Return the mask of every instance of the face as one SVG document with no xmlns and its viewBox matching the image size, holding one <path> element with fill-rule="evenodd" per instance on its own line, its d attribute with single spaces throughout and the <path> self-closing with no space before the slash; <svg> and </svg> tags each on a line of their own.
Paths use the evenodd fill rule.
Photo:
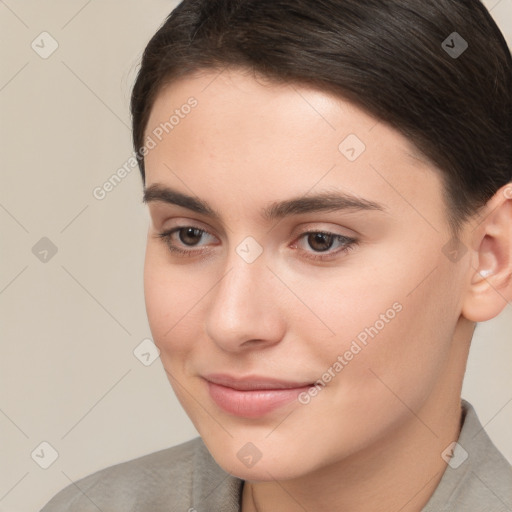
<svg viewBox="0 0 512 512">
<path fill-rule="evenodd" d="M 454 333 L 460 313 L 464 272 L 446 256 L 443 247 L 450 239 L 439 173 L 417 155 L 405 137 L 336 95 L 296 85 L 276 85 L 240 71 L 208 72 L 174 83 L 159 94 L 147 125 L 146 197 L 151 217 L 145 265 L 145 297 L 151 331 L 172 387 L 217 462 L 226 470 L 246 480 L 291 479 L 365 453 L 386 440 L 413 418 L 408 408 L 418 412 L 441 393 L 451 369 Z"/>
</svg>

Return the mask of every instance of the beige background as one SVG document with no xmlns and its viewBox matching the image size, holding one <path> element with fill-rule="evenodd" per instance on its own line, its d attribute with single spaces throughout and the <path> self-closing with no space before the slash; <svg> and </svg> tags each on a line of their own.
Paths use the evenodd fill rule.
<svg viewBox="0 0 512 512">
<path fill-rule="evenodd" d="M 133 351 L 150 333 L 144 310 L 142 275 L 147 215 L 141 201 L 141 179 L 135 170 L 101 201 L 93 198 L 92 189 L 103 184 L 131 155 L 129 96 L 137 65 L 144 45 L 175 5 L 176 1 L 97 0 L 0 0 L 1 67 L 0 72 L 0 127 L 2 182 L 0 193 L 1 253 L 0 282 L 0 318 L 2 326 L 0 368 L 0 512 L 37 511 L 50 497 L 72 481 L 106 466 L 179 443 L 197 434 L 175 399 L 158 359 L 148 367 L 135 357 Z M 489 434 L 508 459 L 512 461 L 512 378 L 511 309 L 510 304 L 497 320 L 478 326 L 463 393 L 475 406 Z M 512 0 L 486 0 L 510 45 L 512 41 Z M 58 250 L 43 263 L 32 252 L 33 246 L 46 236 Z M 52 49 L 47 35 L 43 46 L 39 35 L 45 30 L 59 43 L 56 51 L 44 60 L 30 45 L 35 40 L 40 52 Z M 50 461 L 51 449 L 40 443 L 48 442 L 59 456 L 46 470 L 39 466 Z"/>
</svg>

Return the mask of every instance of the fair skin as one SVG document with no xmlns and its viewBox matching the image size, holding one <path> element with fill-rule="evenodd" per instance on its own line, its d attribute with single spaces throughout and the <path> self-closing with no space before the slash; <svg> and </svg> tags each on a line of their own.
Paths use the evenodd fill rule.
<svg viewBox="0 0 512 512">
<path fill-rule="evenodd" d="M 152 333 L 171 385 L 215 460 L 223 469 L 244 480 L 242 512 L 323 510 L 419 512 L 436 488 L 447 465 L 440 455 L 458 437 L 460 426 L 460 392 L 474 323 L 497 316 L 511 298 L 511 270 L 512 208 L 504 189 L 497 192 L 485 209 L 465 224 L 459 238 L 468 250 L 455 262 L 442 249 L 452 237 L 447 220 L 440 173 L 416 152 L 402 135 L 338 96 L 298 85 L 276 85 L 239 70 L 211 71 L 181 79 L 159 92 L 146 129 L 147 136 L 193 95 L 199 104 L 146 155 L 146 190 L 168 188 L 207 203 L 219 217 L 167 202 L 160 193 L 147 200 L 150 216 L 145 269 L 145 298 Z M 215 373 L 240 378 L 255 376 L 311 385 L 323 377 L 327 384 L 305 404 L 295 399 L 266 413 L 238 414 L 223 409 L 213 398 L 206 378 Z M 326 211 L 293 212 L 280 218 L 263 218 L 262 211 L 274 203 L 330 192 L 342 193 L 374 205 Z M 349 134 L 355 134 L 367 148 L 352 162 L 338 148 Z M 348 361 L 352 341 L 373 325 L 379 332 Z M 236 454 L 248 443 L 261 458 L 249 467 Z M 242 245 L 245 251 L 263 250 L 250 264 L 236 248 L 249 236 L 259 245 Z M 182 230 L 163 240 L 158 234 L 176 227 L 192 227 L 202 231 Z M 307 231 L 335 234 L 330 238 L 302 235 Z M 341 354 L 345 358 L 342 370 L 332 369 Z M 187 255 L 172 252 L 168 245 L 191 252 Z"/>
</svg>

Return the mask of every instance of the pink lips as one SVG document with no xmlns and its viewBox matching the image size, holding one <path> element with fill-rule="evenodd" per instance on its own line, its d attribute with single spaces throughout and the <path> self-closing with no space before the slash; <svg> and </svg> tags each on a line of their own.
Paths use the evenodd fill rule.
<svg viewBox="0 0 512 512">
<path fill-rule="evenodd" d="M 216 374 L 204 377 L 207 383 L 210 396 L 219 407 L 230 414 L 247 418 L 256 418 L 264 415 L 295 400 L 301 392 L 305 391 L 312 385 L 308 383 L 288 382 L 258 377 L 235 378 L 227 375 Z"/>
</svg>

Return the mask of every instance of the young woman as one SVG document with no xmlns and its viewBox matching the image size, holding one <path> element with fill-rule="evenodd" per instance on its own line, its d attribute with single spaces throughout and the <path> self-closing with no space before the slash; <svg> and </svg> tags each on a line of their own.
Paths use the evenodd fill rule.
<svg viewBox="0 0 512 512">
<path fill-rule="evenodd" d="M 469 346 L 476 324 L 499 315 L 512 297 L 512 60 L 505 40 L 479 0 L 185 0 L 174 10 L 146 47 L 132 97 L 133 135 L 150 215 L 145 271 L 146 306 L 152 333 L 171 385 L 201 436 L 187 443 L 102 470 L 69 486 L 52 499 L 42 511 L 132 511 L 287 512 L 324 510 L 402 512 L 476 511 L 503 512 L 512 509 L 512 468 L 488 438 L 471 405 L 460 398 Z"/>
</svg>

